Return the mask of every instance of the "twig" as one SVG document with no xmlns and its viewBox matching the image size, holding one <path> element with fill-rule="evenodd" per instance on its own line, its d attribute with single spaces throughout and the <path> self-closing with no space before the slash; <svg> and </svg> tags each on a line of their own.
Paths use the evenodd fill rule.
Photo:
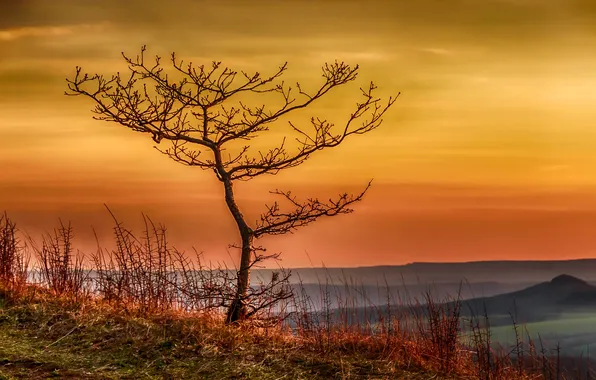
<svg viewBox="0 0 596 380">
<path fill-rule="evenodd" d="M 66 334 L 57 340 L 50 344 L 44 347 L 44 351 L 45 350 L 61 341 L 62 340 L 67 337 L 71 334 L 82 325 L 79 324 L 72 329 Z"/>
</svg>

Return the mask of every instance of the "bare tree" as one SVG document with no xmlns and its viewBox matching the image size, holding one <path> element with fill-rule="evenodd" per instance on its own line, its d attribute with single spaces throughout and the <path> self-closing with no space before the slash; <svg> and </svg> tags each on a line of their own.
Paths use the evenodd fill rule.
<svg viewBox="0 0 596 380">
<path fill-rule="evenodd" d="M 314 198 L 299 200 L 288 191 L 276 190 L 272 192 L 288 203 L 290 208 L 284 211 L 278 202 L 268 205 L 265 211 L 253 225 L 248 224 L 236 201 L 233 188 L 234 181 L 246 181 L 265 174 L 274 175 L 283 170 L 301 165 L 315 152 L 340 145 L 349 136 L 367 133 L 380 125 L 384 114 L 395 101 L 397 96 L 383 103 L 372 94 L 377 87 L 372 83 L 365 89 L 361 89 L 363 100 L 358 103 L 343 125 L 336 129 L 328 120 L 312 117 L 309 128 L 287 121 L 296 137 L 297 148 L 289 148 L 285 138 L 277 147 L 250 155 L 248 143 L 263 132 L 267 132 L 276 121 L 292 112 L 305 108 L 329 93 L 332 89 L 357 79 L 358 67 L 339 62 L 323 65 L 322 70 L 323 82 L 314 92 L 307 92 L 297 83 L 295 87 L 287 86 L 280 78 L 287 68 L 286 62 L 272 76 L 264 77 L 257 73 L 237 72 L 214 61 L 210 66 L 186 64 L 171 53 L 172 75 L 165 73 L 159 56 L 147 64 L 144 45 L 135 59 L 122 53 L 130 72 L 126 77 L 118 73 L 109 77 L 98 74 L 83 74 L 81 68 L 77 66 L 75 78 L 67 79 L 69 91 L 65 95 L 83 95 L 95 101 L 94 119 L 114 122 L 136 131 L 150 134 L 156 143 L 167 142 L 167 147 L 157 149 L 175 161 L 187 165 L 213 171 L 223 185 L 226 204 L 237 225 L 241 240 L 240 248 L 241 252 L 235 297 L 228 307 L 227 322 L 234 322 L 246 318 L 251 268 L 265 259 L 278 256 L 263 254 L 264 250 L 253 243 L 262 236 L 284 234 L 306 225 L 323 216 L 331 216 L 352 212 L 350 205 L 362 199 L 370 184 L 361 192 L 355 195 L 341 194 L 335 199 L 324 201 Z M 277 95 L 281 103 L 274 108 L 265 105 L 251 106 L 241 99 L 248 95 L 255 99 L 265 94 Z M 233 153 L 223 154 L 235 144 L 247 144 Z"/>
</svg>

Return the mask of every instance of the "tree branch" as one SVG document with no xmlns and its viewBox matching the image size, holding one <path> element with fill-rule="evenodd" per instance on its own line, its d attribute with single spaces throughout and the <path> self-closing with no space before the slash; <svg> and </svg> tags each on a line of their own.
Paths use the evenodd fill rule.
<svg viewBox="0 0 596 380">
<path fill-rule="evenodd" d="M 281 210 L 280 204 L 276 201 L 271 205 L 266 205 L 267 211 L 261 215 L 260 219 L 256 223 L 254 234 L 256 238 L 266 235 L 279 235 L 294 231 L 298 228 L 309 224 L 323 216 L 334 216 L 340 214 L 347 214 L 354 211 L 349 206 L 361 200 L 372 184 L 372 179 L 367 185 L 363 191 L 356 195 L 350 195 L 346 193 L 341 194 L 336 200 L 330 199 L 326 202 L 322 202 L 316 198 L 310 198 L 303 202 L 298 201 L 296 197 L 289 191 L 285 192 L 277 190 L 270 193 L 281 196 L 293 209 L 285 212 Z"/>
<path fill-rule="evenodd" d="M 139 55 L 133 58 L 121 53 L 131 73 L 127 78 L 118 73 L 108 78 L 98 74 L 82 74 L 82 69 L 77 66 L 74 80 L 67 79 L 69 96 L 84 95 L 95 102 L 95 119 L 115 122 L 135 131 L 150 134 L 155 142 L 169 141 L 169 147 L 158 150 L 175 161 L 187 165 L 213 170 L 217 164 L 213 155 L 224 150 L 224 145 L 229 142 L 254 139 L 260 132 L 268 131 L 270 124 L 291 112 L 308 106 L 328 93 L 332 89 L 356 79 L 359 67 L 339 62 L 324 65 L 322 69 L 323 82 L 315 92 L 307 93 L 298 82 L 295 89 L 277 81 L 287 69 L 287 63 L 282 64 L 273 75 L 264 78 L 257 72 L 251 75 L 221 66 L 221 62 L 212 62 L 211 66 L 186 64 L 172 53 L 170 60 L 178 80 L 171 79 L 161 66 L 161 57 L 155 56 L 154 63 L 148 64 L 145 55 L 147 47 L 143 46 Z M 286 139 L 277 147 L 250 157 L 246 146 L 238 153 L 222 161 L 217 173 L 227 175 L 232 180 L 249 180 L 262 174 L 276 174 L 281 170 L 298 166 L 308 159 L 316 151 L 340 145 L 347 136 L 366 133 L 381 125 L 383 115 L 398 97 L 390 97 L 385 106 L 372 94 L 376 87 L 372 82 L 366 91 L 361 89 L 364 101 L 356 104 L 356 108 L 342 128 L 335 133 L 333 123 L 321 118 L 311 118 L 310 128 L 300 127 L 289 121 L 291 128 L 297 135 L 298 148 L 293 152 L 286 148 Z M 263 105 L 251 107 L 241 101 L 227 107 L 224 103 L 239 93 L 276 93 L 282 97 L 282 105 L 272 110 Z M 365 119 L 357 126 L 357 119 Z"/>
<path fill-rule="evenodd" d="M 298 166 L 308 159 L 311 155 L 317 151 L 338 146 L 349 136 L 362 134 L 372 131 L 382 124 L 384 113 L 393 105 L 399 95 L 390 98 L 386 104 L 382 105 L 380 99 L 372 96 L 376 87 L 372 82 L 367 91 L 361 89 L 364 99 L 363 103 L 357 103 L 355 111 L 350 116 L 344 126 L 339 132 L 333 133 L 334 124 L 318 118 L 311 118 L 312 131 L 308 132 L 289 122 L 291 127 L 300 137 L 295 138 L 299 146 L 295 152 L 289 153 L 285 147 L 285 138 L 279 146 L 264 153 L 259 153 L 259 157 L 250 157 L 246 156 L 228 171 L 232 179 L 239 179 L 246 180 L 264 174 L 276 174 L 281 170 Z M 354 125 L 355 121 L 363 117 L 367 113 L 371 114 L 359 125 Z"/>
</svg>

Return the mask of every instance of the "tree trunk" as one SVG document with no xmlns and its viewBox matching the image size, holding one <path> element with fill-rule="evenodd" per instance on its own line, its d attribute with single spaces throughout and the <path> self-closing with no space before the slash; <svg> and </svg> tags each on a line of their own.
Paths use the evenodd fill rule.
<svg viewBox="0 0 596 380">
<path fill-rule="evenodd" d="M 241 233 L 242 237 L 242 241 L 240 267 L 237 276 L 237 289 L 234 299 L 229 307 L 226 319 L 227 323 L 234 323 L 246 318 L 247 312 L 247 307 L 246 303 L 247 299 L 250 281 L 250 257 L 252 250 L 252 240 L 253 242 L 252 230 L 247 233 Z"/>
<path fill-rule="evenodd" d="M 247 299 L 250 281 L 250 269 L 253 238 L 253 232 L 247 224 L 235 201 L 233 190 L 232 181 L 225 175 L 221 177 L 224 185 L 226 203 L 238 227 L 241 238 L 241 254 L 239 271 L 237 273 L 237 287 L 235 296 L 228 309 L 226 323 L 234 323 L 244 319 L 247 314 L 247 307 L 246 303 Z"/>
</svg>

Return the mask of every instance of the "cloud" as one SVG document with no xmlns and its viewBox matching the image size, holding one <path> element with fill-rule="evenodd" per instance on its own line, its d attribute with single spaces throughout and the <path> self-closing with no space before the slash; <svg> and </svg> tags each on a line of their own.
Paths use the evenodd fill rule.
<svg viewBox="0 0 596 380">
<path fill-rule="evenodd" d="M 449 56 L 454 54 L 454 52 L 450 50 L 443 48 L 437 48 L 429 47 L 427 48 L 418 48 L 419 51 L 436 55 L 443 56 Z"/>
<path fill-rule="evenodd" d="M 343 60 L 347 62 L 354 62 L 358 63 L 367 62 L 374 62 L 387 61 L 391 59 L 392 54 L 386 52 L 376 51 L 344 51 L 322 50 L 312 52 L 309 56 L 312 57 L 312 61 L 318 65 L 322 62 L 332 60 Z"/>
<path fill-rule="evenodd" d="M 0 41 L 12 41 L 26 37 L 56 37 L 76 34 L 77 33 L 102 32 L 106 29 L 109 24 L 105 22 L 104 23 L 90 24 L 67 25 L 57 26 L 46 26 L 22 27 L 0 30 Z"/>
</svg>

